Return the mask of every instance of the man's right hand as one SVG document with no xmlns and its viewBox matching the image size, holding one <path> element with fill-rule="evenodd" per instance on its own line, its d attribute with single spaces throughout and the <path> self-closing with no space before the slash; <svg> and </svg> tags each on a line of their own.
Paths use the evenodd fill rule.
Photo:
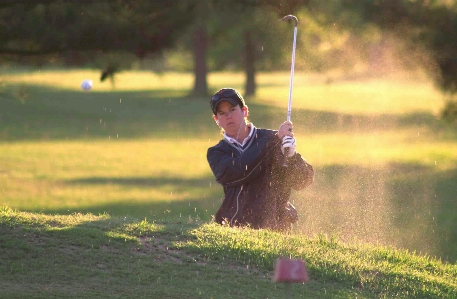
<svg viewBox="0 0 457 299">
<path fill-rule="evenodd" d="M 294 137 L 293 129 L 293 125 L 292 122 L 288 121 L 285 121 L 285 122 L 281 124 L 278 131 L 278 135 L 279 139 L 284 140 L 282 139 L 286 136 Z"/>
</svg>

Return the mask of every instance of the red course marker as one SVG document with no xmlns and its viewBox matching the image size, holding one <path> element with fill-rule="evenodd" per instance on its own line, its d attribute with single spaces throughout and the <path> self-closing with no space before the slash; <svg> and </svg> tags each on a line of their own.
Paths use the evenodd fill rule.
<svg viewBox="0 0 457 299">
<path fill-rule="evenodd" d="M 281 259 L 281 258 L 277 260 L 275 267 L 275 275 L 274 273 L 273 281 L 277 283 L 281 282 L 286 283 L 299 283 L 308 282 L 309 278 L 305 264 L 302 260 L 290 259 Z"/>
</svg>

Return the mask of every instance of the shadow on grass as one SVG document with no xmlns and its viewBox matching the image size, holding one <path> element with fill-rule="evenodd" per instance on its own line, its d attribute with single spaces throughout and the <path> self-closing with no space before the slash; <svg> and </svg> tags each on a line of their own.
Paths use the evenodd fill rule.
<svg viewBox="0 0 457 299">
<path fill-rule="evenodd" d="M 178 201 L 150 202 L 146 203 L 142 202 L 138 202 L 135 198 L 125 198 L 122 202 L 118 202 L 110 204 L 99 204 L 95 203 L 89 206 L 85 206 L 74 208 L 61 208 L 31 209 L 26 210 L 31 212 L 51 214 L 68 215 L 75 213 L 90 213 L 96 215 L 101 215 L 105 213 L 117 217 L 132 217 L 138 220 L 147 217 L 159 221 L 170 219 L 176 219 L 180 218 L 184 220 L 189 219 L 198 219 L 202 221 L 207 221 L 211 220 L 217 208 L 213 205 L 213 201 L 209 199 L 205 200 L 190 199 L 185 201 Z"/>
<path fill-rule="evenodd" d="M 107 203 L 110 195 L 99 201 L 77 207 L 70 207 L 58 206 L 22 209 L 24 211 L 40 213 L 66 215 L 77 213 L 89 213 L 98 215 L 106 213 L 113 216 L 120 217 L 128 216 L 138 218 L 151 217 L 157 220 L 170 218 L 197 219 L 204 221 L 210 221 L 222 202 L 222 187 L 216 183 L 209 185 L 208 182 L 214 182 L 212 176 L 194 178 L 140 177 L 91 177 L 60 181 L 59 186 L 71 186 L 83 190 L 101 186 L 105 190 L 115 187 L 117 194 L 112 203 Z M 143 188 L 141 198 L 132 197 L 128 190 Z M 170 192 L 162 190 L 172 190 L 172 194 L 164 198 L 157 198 L 157 190 L 163 193 Z M 152 191 L 150 201 L 142 198 L 148 190 Z M 119 199 L 119 195 L 124 195 L 124 198 Z"/>
<path fill-rule="evenodd" d="M 0 97 L 0 124 L 2 128 L 0 135 L 0 140 L 37 140 L 107 138 L 134 138 L 143 137 L 172 138 L 177 135 L 195 133 L 196 130 L 204 134 L 214 131 L 213 122 L 207 100 L 202 98 L 188 98 L 179 91 L 167 90 L 121 92 L 77 92 L 32 86 L 29 90 L 30 96 L 22 103 L 16 99 L 8 97 Z"/>
<path fill-rule="evenodd" d="M 136 219 L 74 214 L 67 218 L 36 215 L 0 217 L 0 240 L 2 245 L 0 271 L 7 275 L 2 281 L 2 295 L 8 298 L 112 298 L 120 295 L 124 298 L 227 298 L 280 298 L 285 291 L 271 282 L 271 266 L 279 254 L 267 252 L 259 256 L 259 249 L 246 247 L 240 254 L 238 241 L 227 239 L 227 233 L 224 234 L 225 242 L 215 242 L 209 246 L 195 246 L 198 237 L 190 231 L 200 227 L 202 222 L 176 219 L 161 222 L 148 219 L 140 221 Z M 354 297 L 364 291 L 354 289 L 344 274 L 337 277 L 327 275 L 332 266 L 318 265 L 311 270 L 316 274 L 311 288 L 304 288 L 299 283 L 289 287 L 294 296 L 318 298 L 335 298 L 344 293 L 348 297 Z M 251 256 L 256 256 L 256 260 L 244 259 Z M 264 262 L 257 266 L 259 260 Z"/>
<path fill-rule="evenodd" d="M 199 177 L 199 178 L 186 179 L 178 178 L 165 178 L 143 177 L 128 177 L 124 178 L 114 177 L 92 177 L 70 180 L 65 181 L 65 184 L 77 184 L 100 185 L 112 185 L 110 184 L 129 186 L 140 186 L 153 187 L 165 185 L 172 185 L 182 190 L 191 187 L 202 187 L 207 186 L 207 182 L 213 180 L 213 178 L 208 176 L 204 178 Z"/>
<path fill-rule="evenodd" d="M 191 292 L 196 299 L 197 295 L 192 284 L 198 284 L 200 289 L 211 281 L 208 277 L 197 276 L 190 280 L 189 273 L 202 269 L 186 253 L 182 253 L 174 248 L 174 242 L 188 240 L 192 236 L 187 232 L 199 226 L 199 222 L 173 220 L 169 222 L 154 223 L 151 219 L 141 221 L 131 218 L 118 218 L 106 216 L 98 217 L 75 214 L 67 218 L 58 218 L 34 216 L 14 217 L 0 217 L 0 224 L 2 249 L 0 255 L 3 261 L 0 265 L 1 273 L 7 276 L 2 279 L 2 295 L 6 298 L 47 298 L 51 297 L 68 298 L 107 298 L 118 297 L 121 293 L 123 298 L 167 298 L 173 293 L 173 299 Z M 186 267 L 176 267 L 183 264 Z M 146 240 L 147 244 L 141 241 Z"/>
<path fill-rule="evenodd" d="M 189 135 L 193 136 L 197 133 L 202 136 L 214 135 L 217 130 L 212 119 L 207 97 L 188 97 L 184 90 L 171 90 L 92 92 L 71 91 L 31 85 L 25 85 L 24 99 L 18 99 L 11 95 L 0 96 L 0 127 L 0 140 L 44 140 L 67 139 L 114 138 L 128 139 L 141 137 L 172 138 L 177 135 Z M 446 125 L 430 114 L 422 113 L 399 115 L 379 115 L 373 116 L 341 114 L 329 112 L 294 109 L 293 118 L 297 131 L 309 133 L 331 132 L 378 131 L 395 127 L 427 126 L 437 130 L 443 129 Z M 286 109 L 265 105 L 259 99 L 249 103 L 251 119 L 258 127 L 277 128 L 285 119 Z"/>
</svg>

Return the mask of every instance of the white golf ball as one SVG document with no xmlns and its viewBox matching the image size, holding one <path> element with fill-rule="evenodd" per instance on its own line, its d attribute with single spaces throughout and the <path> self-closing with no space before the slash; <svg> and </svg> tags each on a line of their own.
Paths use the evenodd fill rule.
<svg viewBox="0 0 457 299">
<path fill-rule="evenodd" d="M 93 84 L 93 81 L 88 79 L 87 79 L 83 81 L 81 85 L 81 87 L 82 89 L 87 91 L 91 89 Z"/>
</svg>

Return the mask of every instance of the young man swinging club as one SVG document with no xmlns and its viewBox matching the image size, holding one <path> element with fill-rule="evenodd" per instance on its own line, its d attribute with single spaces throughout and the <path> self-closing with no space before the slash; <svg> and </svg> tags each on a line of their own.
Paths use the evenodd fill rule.
<svg viewBox="0 0 457 299">
<path fill-rule="evenodd" d="M 296 146 L 293 131 L 293 124 L 288 121 L 281 124 L 278 131 L 266 129 L 256 128 L 248 119 L 249 111 L 241 94 L 231 88 L 223 88 L 214 94 L 210 101 L 214 119 L 223 132 L 223 139 L 216 145 L 208 149 L 207 158 L 208 162 L 217 182 L 223 186 L 225 197 L 215 217 L 217 223 L 233 226 L 248 226 L 255 229 L 270 229 L 280 231 L 288 231 L 298 219 L 297 212 L 289 200 L 292 189 L 299 190 L 304 188 L 312 183 L 314 179 L 314 169 L 295 150 Z M 288 167 L 283 166 L 284 152 L 288 155 Z"/>
</svg>

